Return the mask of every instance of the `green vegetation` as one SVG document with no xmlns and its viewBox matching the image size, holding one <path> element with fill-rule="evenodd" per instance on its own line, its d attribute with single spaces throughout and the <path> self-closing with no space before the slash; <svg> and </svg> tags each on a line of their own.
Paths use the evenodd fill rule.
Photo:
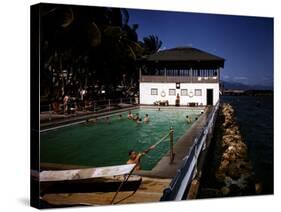
<svg viewBox="0 0 281 212">
<path fill-rule="evenodd" d="M 85 97 L 89 100 L 94 99 L 120 97 L 130 97 L 138 94 L 138 72 L 136 62 L 137 59 L 145 54 L 150 54 L 158 51 L 162 44 L 158 37 L 151 35 L 143 39 L 143 42 L 139 41 L 137 33 L 138 26 L 136 23 L 129 27 L 129 13 L 126 9 L 98 7 L 91 7 L 44 4 L 41 7 L 41 69 L 40 76 L 41 90 L 41 100 L 48 102 L 61 101 L 64 95 L 68 95 L 79 98 L 81 90 L 87 91 Z"/>
</svg>

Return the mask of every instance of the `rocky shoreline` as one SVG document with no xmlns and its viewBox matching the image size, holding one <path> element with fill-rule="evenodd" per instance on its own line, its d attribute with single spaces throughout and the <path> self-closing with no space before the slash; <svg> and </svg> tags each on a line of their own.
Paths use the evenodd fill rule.
<svg viewBox="0 0 281 212">
<path fill-rule="evenodd" d="M 216 181 L 221 185 L 220 192 L 222 196 L 229 196 L 252 195 L 257 194 L 261 192 L 261 187 L 259 183 L 255 183 L 254 175 L 251 163 L 248 158 L 247 153 L 247 146 L 243 140 L 240 132 L 239 127 L 235 120 L 234 110 L 232 106 L 229 104 L 224 103 L 220 109 L 220 117 L 222 120 L 222 124 L 221 128 L 222 134 L 221 143 L 222 153 L 220 162 L 215 174 Z"/>
</svg>

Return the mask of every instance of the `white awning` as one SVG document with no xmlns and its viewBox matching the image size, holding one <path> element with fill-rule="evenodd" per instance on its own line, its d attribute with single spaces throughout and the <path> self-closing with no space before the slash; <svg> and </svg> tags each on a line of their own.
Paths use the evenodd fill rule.
<svg viewBox="0 0 281 212">
<path fill-rule="evenodd" d="M 124 165 L 112 166 L 95 168 L 77 169 L 68 170 L 50 171 L 44 171 L 40 172 L 40 180 L 41 182 L 54 181 L 77 180 L 82 179 L 86 179 L 104 177 L 123 175 L 128 174 L 133 170 L 136 165 L 137 164 L 128 164 Z"/>
</svg>

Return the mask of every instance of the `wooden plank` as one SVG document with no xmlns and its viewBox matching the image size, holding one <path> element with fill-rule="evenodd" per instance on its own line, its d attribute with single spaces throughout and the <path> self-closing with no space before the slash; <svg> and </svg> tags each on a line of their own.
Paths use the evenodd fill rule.
<svg viewBox="0 0 281 212">
<path fill-rule="evenodd" d="M 116 192 L 95 192 L 93 193 L 88 193 L 54 194 L 47 194 L 43 196 L 43 200 L 44 200 L 51 204 L 58 205 L 71 205 L 76 204 L 99 205 L 109 205 L 115 193 Z M 159 201 L 162 195 L 163 190 L 170 184 L 171 179 L 166 179 L 150 178 L 144 177 L 141 185 L 137 192 L 132 196 L 118 204 L 132 203 L 136 203 L 155 202 Z M 131 192 L 120 192 L 117 197 L 116 201 L 117 201 L 133 193 Z"/>
</svg>

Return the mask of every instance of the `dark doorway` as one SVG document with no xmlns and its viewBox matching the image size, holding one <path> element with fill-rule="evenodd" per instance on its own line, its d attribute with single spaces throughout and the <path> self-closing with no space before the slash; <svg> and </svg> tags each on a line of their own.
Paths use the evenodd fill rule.
<svg viewBox="0 0 281 212">
<path fill-rule="evenodd" d="M 213 105 L 213 89 L 207 89 L 207 105 Z"/>
</svg>

